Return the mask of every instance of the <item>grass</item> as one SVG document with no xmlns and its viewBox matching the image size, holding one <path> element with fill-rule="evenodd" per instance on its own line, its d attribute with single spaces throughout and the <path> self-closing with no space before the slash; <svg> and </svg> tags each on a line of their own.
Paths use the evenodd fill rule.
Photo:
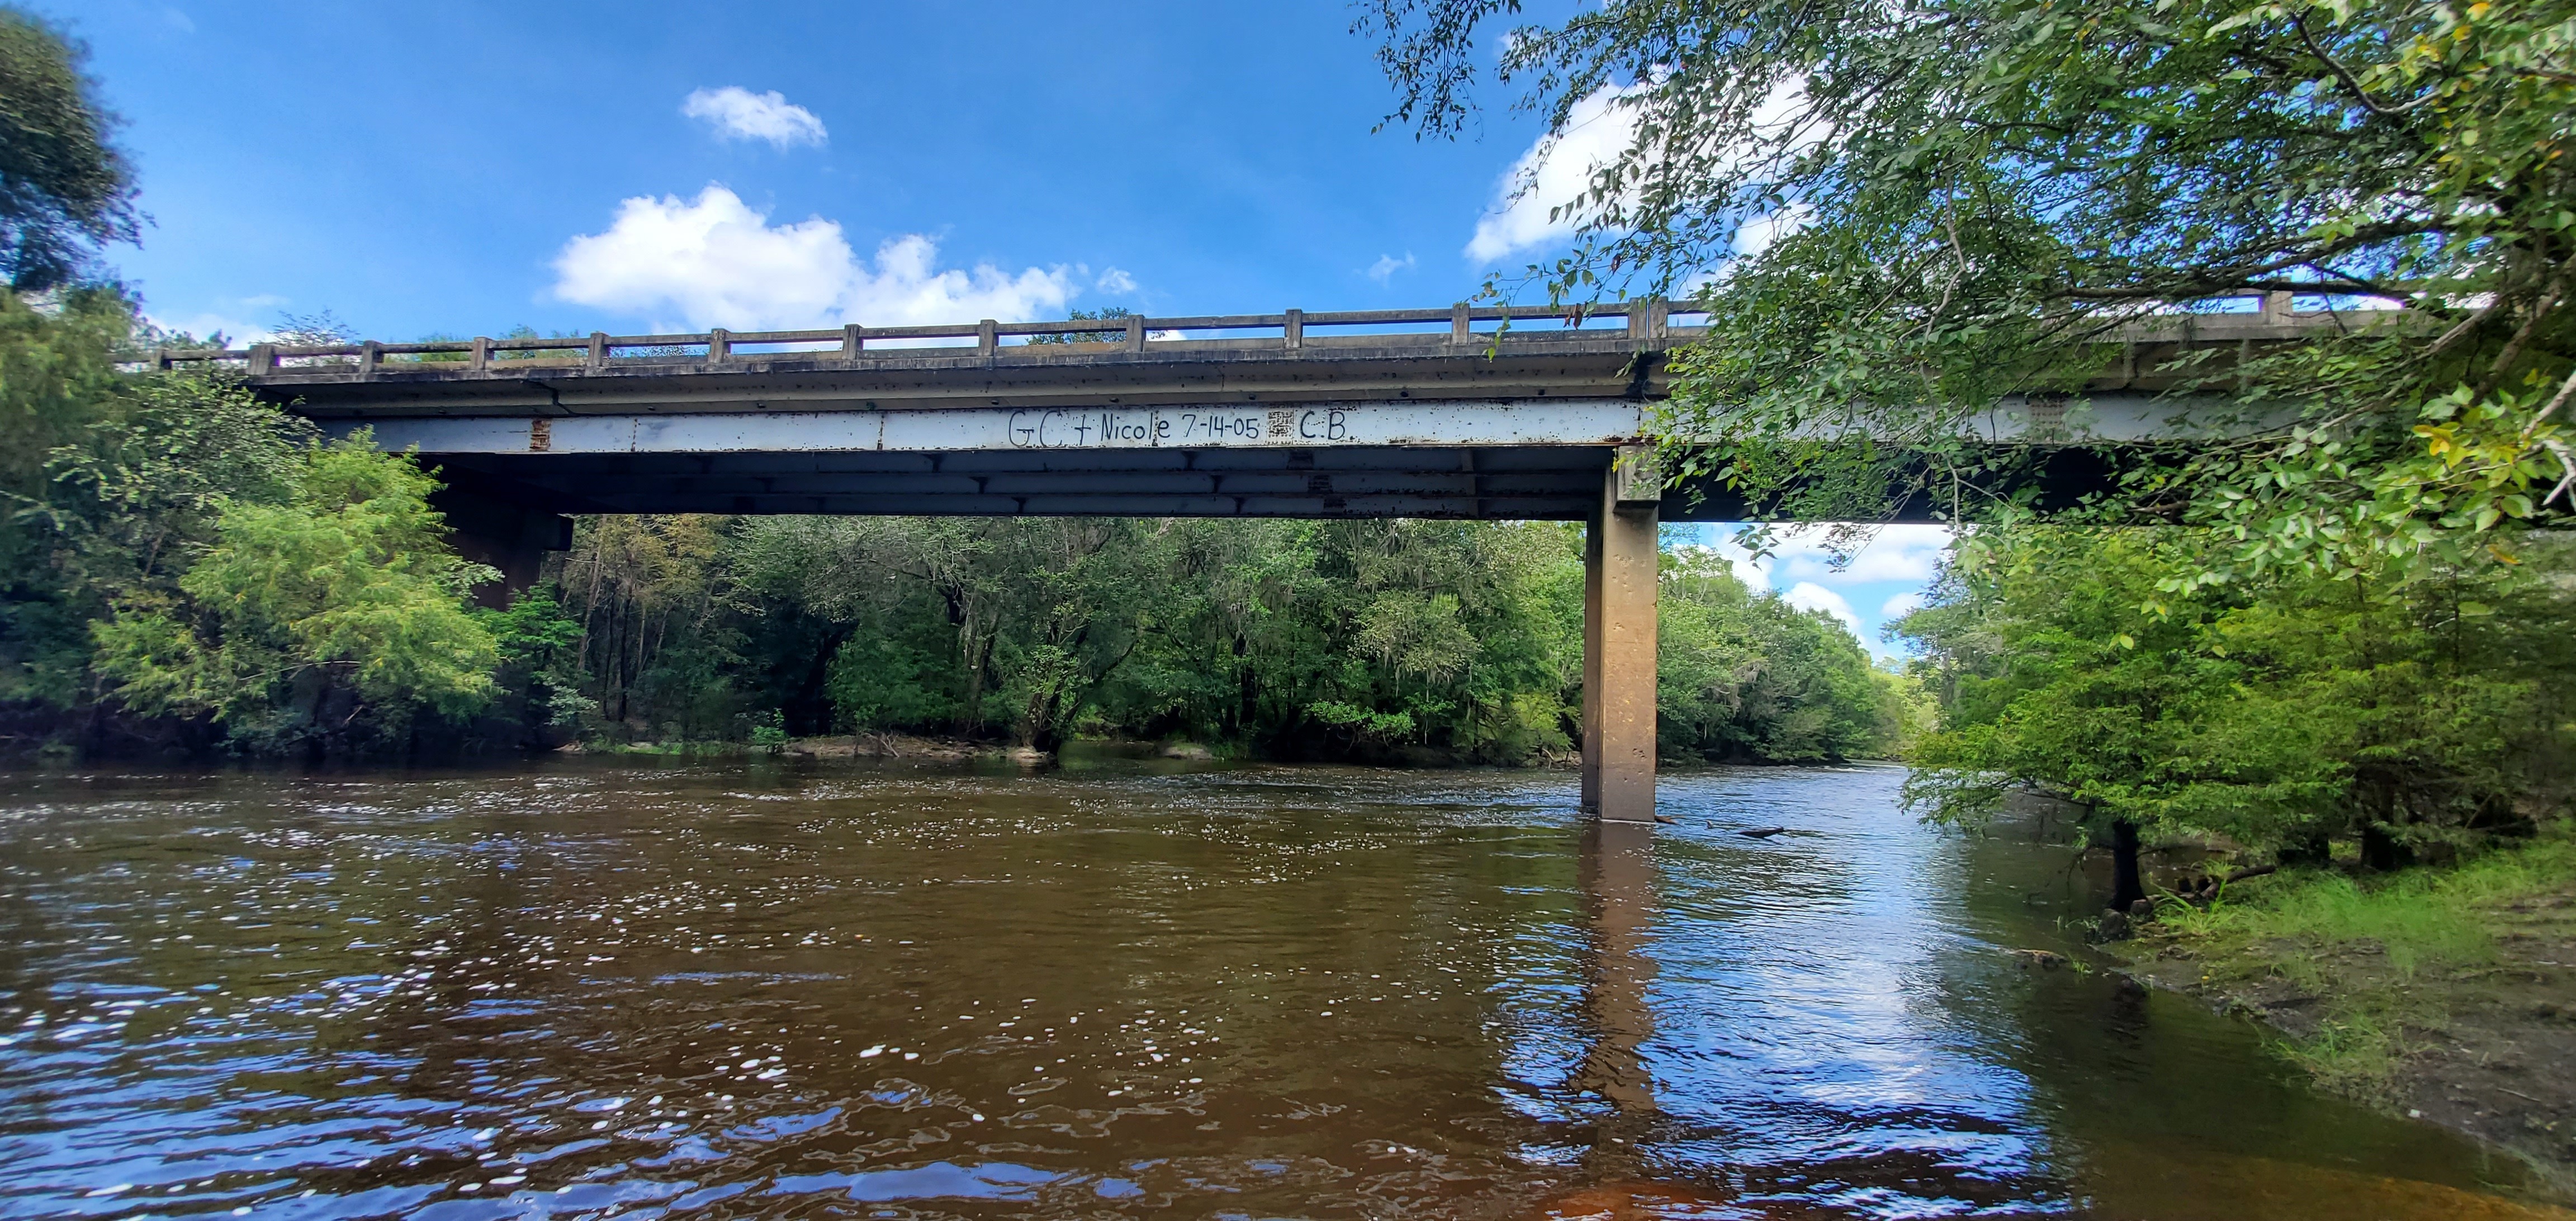
<svg viewBox="0 0 2576 1221">
<path fill-rule="evenodd" d="M 2458 866 L 2414 870 L 2367 882 L 2329 871 L 2291 872 L 2248 881 L 2205 910 L 2171 902 L 2161 914 L 2166 938 L 2204 965 L 2203 983 L 2221 988 L 2283 981 L 2320 1002 L 2316 1027 L 2295 1035 L 2283 1050 L 2326 1085 L 2363 1096 L 2385 1096 L 2410 1046 L 2409 1030 L 2438 1030 L 2457 994 L 2474 975 L 2500 961 L 2500 938 L 2520 922 L 2518 910 L 2576 887 L 2576 839 L 2560 824 L 2532 843 L 2488 853 Z"/>
</svg>

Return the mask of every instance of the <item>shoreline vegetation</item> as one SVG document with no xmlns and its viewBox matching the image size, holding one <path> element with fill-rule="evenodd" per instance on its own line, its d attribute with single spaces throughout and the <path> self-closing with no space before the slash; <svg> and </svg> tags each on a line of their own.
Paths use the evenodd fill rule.
<svg viewBox="0 0 2576 1221">
<path fill-rule="evenodd" d="M 2134 977 L 2258 1020 L 2276 1034 L 2279 1051 L 2325 1089 L 2378 1108 L 2449 1127 L 2522 1156 L 2561 1197 L 2576 1196 L 2576 827 L 2562 821 L 2544 827 L 2535 839 L 2452 864 L 2385 876 L 2358 875 L 2349 869 L 2300 867 L 2226 884 L 2214 900 L 2193 901 L 2167 891 L 2133 937 L 2103 947 Z"/>
</svg>

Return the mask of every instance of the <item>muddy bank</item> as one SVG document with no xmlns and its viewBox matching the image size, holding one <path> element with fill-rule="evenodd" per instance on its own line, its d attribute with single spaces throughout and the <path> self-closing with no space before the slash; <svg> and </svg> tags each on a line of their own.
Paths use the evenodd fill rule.
<svg viewBox="0 0 2576 1221">
<path fill-rule="evenodd" d="M 2181 922 L 2147 921 L 2133 939 L 2106 947 L 2138 978 L 2259 1019 L 2287 1037 L 2287 1051 L 2324 1087 L 2407 1116 L 2432 1121 L 2521 1154 L 2563 1191 L 2576 1185 L 2576 875 L 2539 890 L 2470 906 L 2494 948 L 2446 963 L 2410 953 L 2401 928 L 2384 937 L 2276 936 L 2235 939 Z"/>
<path fill-rule="evenodd" d="M 872 759 L 948 763 L 1011 756 L 1014 748 L 998 743 L 953 737 L 936 737 L 891 733 L 795 738 L 776 748 L 781 756 L 824 759 Z M 1017 748 L 1034 761 L 1048 758 L 1042 753 Z"/>
</svg>

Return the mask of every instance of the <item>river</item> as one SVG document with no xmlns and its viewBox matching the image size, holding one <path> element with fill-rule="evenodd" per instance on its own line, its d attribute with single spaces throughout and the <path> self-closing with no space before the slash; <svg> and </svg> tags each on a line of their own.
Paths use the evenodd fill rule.
<svg viewBox="0 0 2576 1221">
<path fill-rule="evenodd" d="M 2519 1168 L 2428 1126 L 2381 1117 L 2308 1091 L 2246 1024 L 2094 971 L 2024 966 L 2014 948 L 2081 952 L 2071 926 L 2089 900 L 2066 852 L 2015 830 L 1977 839 L 1920 827 L 1896 807 L 1896 769 L 1718 769 L 1665 776 L 1667 826 L 1645 839 L 1587 832 L 1566 774 L 1100 762 L 1040 773 L 777 762 L 565 760 L 499 770 L 396 773 L 48 773 L 0 781 L 0 1215 L 14 1217 L 832 1217 L 1901 1218 L 1955 1216 L 2400 1219 L 2571 1215 L 2514 1202 Z"/>
</svg>

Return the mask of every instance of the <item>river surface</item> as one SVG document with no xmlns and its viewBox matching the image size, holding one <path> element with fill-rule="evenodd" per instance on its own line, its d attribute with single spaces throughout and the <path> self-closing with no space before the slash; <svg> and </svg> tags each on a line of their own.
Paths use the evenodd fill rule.
<svg viewBox="0 0 2576 1221">
<path fill-rule="evenodd" d="M 0 784 L 0 1217 L 515 1217 L 2334 1218 L 2570 1217 L 2513 1201 L 2519 1170 L 2429 1126 L 2380 1117 L 2305 1090 L 2245 1024 L 2093 971 L 2023 967 L 2010 949 L 2081 951 L 2070 924 L 2091 902 L 2065 851 L 2013 834 L 1974 839 L 1922 828 L 1897 809 L 1895 769 L 1719 770 L 1667 775 L 1662 808 L 1680 822 L 1644 837 L 1587 833 L 1567 774 L 1115 763 L 1035 774 L 738 762 L 568 761 L 490 772 L 20 775 Z"/>
</svg>

